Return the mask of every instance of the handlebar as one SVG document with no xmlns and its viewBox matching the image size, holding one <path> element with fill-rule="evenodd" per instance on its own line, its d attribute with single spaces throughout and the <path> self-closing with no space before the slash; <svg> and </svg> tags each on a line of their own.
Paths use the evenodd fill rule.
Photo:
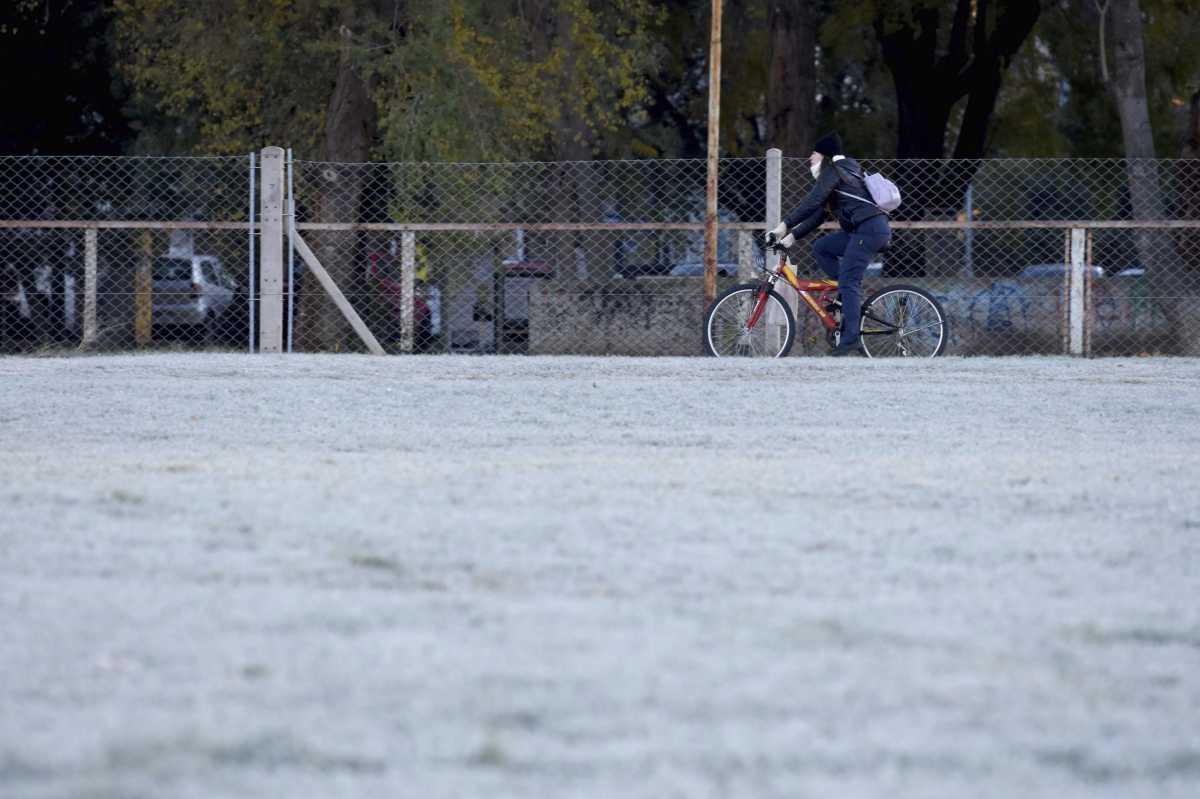
<svg viewBox="0 0 1200 799">
<path fill-rule="evenodd" d="M 790 233 L 782 239 L 777 239 L 773 233 L 769 233 L 767 239 L 767 249 L 777 253 L 786 253 L 795 242 L 795 240 L 791 233 Z"/>
</svg>

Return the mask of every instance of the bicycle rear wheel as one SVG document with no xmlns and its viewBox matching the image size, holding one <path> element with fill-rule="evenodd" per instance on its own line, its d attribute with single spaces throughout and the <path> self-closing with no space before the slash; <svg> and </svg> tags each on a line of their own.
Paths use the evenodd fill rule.
<svg viewBox="0 0 1200 799">
<path fill-rule="evenodd" d="M 763 285 L 756 283 L 746 283 L 733 286 L 717 297 L 705 315 L 704 330 L 705 347 L 708 354 L 717 357 L 782 357 L 787 355 L 793 344 L 796 331 L 796 322 L 791 310 L 781 296 L 773 291 L 763 292 Z"/>
<path fill-rule="evenodd" d="M 862 308 L 861 341 L 864 352 L 870 357 L 936 357 L 944 352 L 949 333 L 948 320 L 939 302 L 925 290 L 913 286 L 897 285 L 884 288 L 867 299 Z"/>
</svg>

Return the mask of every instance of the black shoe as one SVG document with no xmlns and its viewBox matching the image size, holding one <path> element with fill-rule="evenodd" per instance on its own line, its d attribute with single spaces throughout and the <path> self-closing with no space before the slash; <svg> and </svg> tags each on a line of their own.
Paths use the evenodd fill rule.
<svg viewBox="0 0 1200 799">
<path fill-rule="evenodd" d="M 842 342 L 829 352 L 830 357 L 858 357 L 863 355 L 861 349 L 860 342 L 857 340 L 852 342 Z"/>
</svg>

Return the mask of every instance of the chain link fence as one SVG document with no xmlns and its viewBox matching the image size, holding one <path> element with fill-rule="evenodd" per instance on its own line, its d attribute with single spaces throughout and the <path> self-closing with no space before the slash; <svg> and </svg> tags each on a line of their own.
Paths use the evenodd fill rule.
<svg viewBox="0 0 1200 799">
<path fill-rule="evenodd" d="M 254 169 L 252 156 L 225 158 L 62 157 L 0 157 L 0 352 L 59 352 L 70 349 L 122 350 L 136 348 L 247 348 L 250 343 L 254 289 L 251 226 Z"/>
<path fill-rule="evenodd" d="M 697 354 L 700 346 L 706 165 L 703 161 L 663 160 L 508 164 L 336 164 L 296 161 L 293 166 L 296 230 L 309 243 L 386 350 L 419 352 Z M 733 280 L 739 269 L 739 232 L 761 231 L 766 163 L 761 159 L 728 159 L 721 164 L 721 233 L 719 237 L 719 274 Z M 328 298 L 301 267 L 295 269 L 296 313 L 295 348 L 336 350 L 360 345 Z M 411 305 L 411 343 L 405 338 L 409 301 Z M 762 253 L 751 248 L 740 256 L 762 259 Z M 412 280 L 411 301 L 405 291 L 405 278 Z"/>
<path fill-rule="evenodd" d="M 302 256 L 302 239 L 386 352 L 690 355 L 701 353 L 705 161 L 665 160 L 496 164 L 334 164 L 288 159 L 287 249 L 283 288 L 260 298 L 256 281 L 256 170 L 254 156 L 227 158 L 0 158 L 0 352 L 148 348 L 254 348 L 262 302 L 280 303 L 287 350 L 360 351 L 365 346 Z M 895 282 L 921 285 L 939 297 L 951 321 L 949 354 L 1200 354 L 1200 163 L 1188 160 L 1007 159 L 1001 160 L 864 160 L 863 165 L 895 179 L 905 201 L 893 218 L 894 244 L 869 271 L 865 291 Z M 725 159 L 720 166 L 718 288 L 753 276 L 764 261 L 761 243 L 770 175 L 768 159 Z M 783 211 L 796 205 L 812 185 L 806 158 L 778 160 Z M 803 312 L 795 354 L 823 354 L 825 331 Z M 1071 231 L 1083 231 L 1084 284 L 1072 285 Z M 810 248 L 819 231 L 792 251 L 801 274 L 814 274 Z"/>
<path fill-rule="evenodd" d="M 1072 230 L 1085 230 L 1081 333 L 1084 354 L 1200 354 L 1200 161 L 1100 159 L 863 160 L 866 170 L 883 172 L 900 184 L 905 201 L 893 216 L 893 243 L 867 281 L 866 288 L 900 281 L 925 287 L 938 297 L 951 319 L 949 354 L 1048 354 L 1070 352 L 1070 238 Z M 784 208 L 796 205 L 812 185 L 807 159 L 783 159 Z M 806 250 L 796 260 L 808 264 Z"/>
</svg>

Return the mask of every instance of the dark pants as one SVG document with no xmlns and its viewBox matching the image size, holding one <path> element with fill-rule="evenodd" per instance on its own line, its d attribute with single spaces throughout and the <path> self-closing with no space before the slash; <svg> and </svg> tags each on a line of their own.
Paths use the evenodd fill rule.
<svg viewBox="0 0 1200 799">
<path fill-rule="evenodd" d="M 813 252 L 818 265 L 829 277 L 838 280 L 843 317 L 841 342 L 857 342 L 860 331 L 861 284 L 867 267 L 873 257 L 890 244 L 891 235 L 889 226 L 885 216 L 876 216 L 861 223 L 853 233 L 840 232 L 822 237 L 814 243 Z"/>
</svg>

